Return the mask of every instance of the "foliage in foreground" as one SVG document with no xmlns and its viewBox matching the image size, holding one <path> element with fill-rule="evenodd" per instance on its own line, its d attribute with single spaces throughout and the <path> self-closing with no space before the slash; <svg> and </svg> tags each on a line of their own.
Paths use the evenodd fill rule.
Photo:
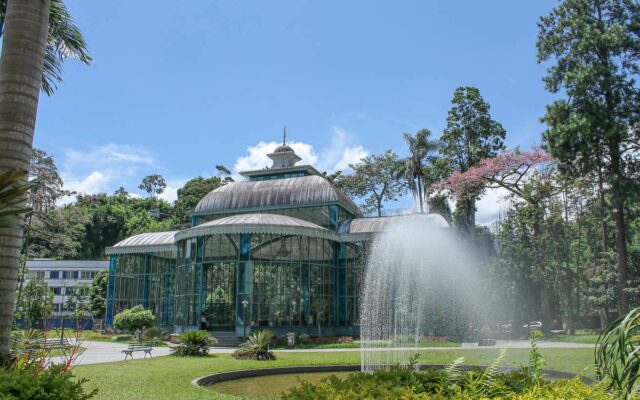
<svg viewBox="0 0 640 400">
<path fill-rule="evenodd" d="M 411 358 L 407 367 L 394 366 L 389 370 L 378 370 L 371 374 L 361 373 L 353 373 L 343 380 L 333 375 L 316 384 L 304 382 L 299 386 L 291 389 L 282 396 L 284 400 L 313 399 L 339 399 L 343 400 L 356 399 L 463 399 L 471 400 L 490 399 L 518 400 L 541 399 L 582 399 L 589 400 L 612 399 L 601 387 L 591 387 L 583 383 L 579 378 L 549 382 L 543 379 L 543 369 L 546 364 L 538 349 L 537 342 L 540 335 L 535 333 L 531 338 L 532 349 L 529 356 L 528 364 L 516 371 L 500 372 L 500 368 L 508 349 L 503 349 L 498 357 L 487 368 L 466 370 L 462 366 L 465 357 L 460 357 L 443 369 L 428 369 L 424 371 L 416 371 L 419 358 L 418 352 Z"/>
<path fill-rule="evenodd" d="M 240 347 L 240 348 L 233 353 L 233 357 L 239 359 L 271 360 L 275 360 L 275 355 L 269 350 L 269 346 L 273 337 L 272 331 L 268 330 L 260 330 L 252 333 L 246 341 Z"/>
<path fill-rule="evenodd" d="M 155 317 L 150 310 L 145 310 L 142 305 L 137 305 L 130 309 L 126 309 L 118 314 L 114 317 L 113 325 L 116 329 L 125 330 L 129 332 L 133 332 L 137 329 L 143 329 L 151 327 L 155 325 Z"/>
<path fill-rule="evenodd" d="M 334 375 L 323 379 L 320 383 L 314 384 L 305 382 L 282 395 L 285 400 L 323 400 L 388 399 L 464 399 L 468 400 L 485 399 L 525 400 L 536 399 L 575 399 L 594 400 L 613 399 L 601 388 L 588 386 L 578 379 L 553 382 L 542 381 L 538 383 L 533 382 L 526 370 L 493 375 L 490 380 L 484 380 L 485 383 L 491 382 L 491 392 L 487 393 L 482 388 L 483 376 L 487 371 L 471 371 L 452 375 L 445 370 L 430 369 L 420 372 L 395 366 L 389 371 L 377 371 L 371 374 L 355 373 L 342 380 Z"/>
<path fill-rule="evenodd" d="M 39 400 L 43 399 L 52 400 L 82 400 L 91 399 L 97 392 L 97 388 L 90 392 L 85 391 L 83 384 L 88 380 L 82 379 L 77 380 L 70 371 L 66 370 L 64 365 L 52 365 L 46 369 L 37 363 L 22 364 L 18 363 L 6 368 L 0 368 L 0 399 L 7 400 Z"/>
<path fill-rule="evenodd" d="M 608 329 L 604 331 L 598 339 L 598 345 L 595 352 L 595 359 L 598 379 L 603 381 L 609 390 L 618 393 L 620 398 L 627 399 L 634 394 L 640 392 L 640 386 L 638 382 L 638 373 L 640 369 L 640 307 L 632 310 L 625 316 L 614 322 Z"/>
<path fill-rule="evenodd" d="M 194 331 L 183 332 L 180 336 L 181 344 L 175 349 L 173 354 L 179 356 L 206 356 L 209 351 L 209 347 L 217 343 L 217 340 L 209 335 L 208 331 Z"/>
</svg>

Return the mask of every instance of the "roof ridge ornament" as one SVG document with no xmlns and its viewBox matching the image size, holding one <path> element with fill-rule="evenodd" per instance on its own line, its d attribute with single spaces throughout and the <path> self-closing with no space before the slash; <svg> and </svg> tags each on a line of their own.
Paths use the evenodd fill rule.
<svg viewBox="0 0 640 400">
<path fill-rule="evenodd" d="M 283 132 L 283 145 L 286 146 L 286 125 L 284 125 Z"/>
</svg>

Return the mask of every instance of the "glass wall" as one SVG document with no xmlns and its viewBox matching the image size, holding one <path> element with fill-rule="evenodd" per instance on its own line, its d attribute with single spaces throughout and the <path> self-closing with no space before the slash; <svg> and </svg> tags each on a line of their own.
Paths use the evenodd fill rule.
<svg viewBox="0 0 640 400">
<path fill-rule="evenodd" d="M 246 323 L 247 328 L 270 328 L 277 331 L 292 327 L 307 331 L 312 334 L 324 334 L 323 329 L 327 327 L 357 325 L 358 313 L 358 296 L 363 250 L 361 246 L 337 243 L 319 238 L 265 234 L 236 234 L 232 235 L 214 235 L 203 238 L 185 240 L 178 242 L 178 262 L 176 270 L 175 321 L 177 325 L 198 326 L 204 314 L 211 330 L 242 330 Z"/>
<path fill-rule="evenodd" d="M 170 325 L 173 320 L 173 309 L 175 256 L 170 252 L 163 253 L 129 254 L 115 256 L 115 267 L 110 272 L 109 281 L 113 294 L 110 303 L 112 310 L 112 317 L 124 309 L 139 305 L 152 311 L 156 317 L 158 325 Z"/>
</svg>

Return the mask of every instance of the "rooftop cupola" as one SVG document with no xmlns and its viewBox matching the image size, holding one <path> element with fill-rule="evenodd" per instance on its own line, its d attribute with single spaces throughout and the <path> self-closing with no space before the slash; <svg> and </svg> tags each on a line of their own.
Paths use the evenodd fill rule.
<svg viewBox="0 0 640 400">
<path fill-rule="evenodd" d="M 294 151 L 291 147 L 286 144 L 286 126 L 283 131 L 283 144 L 277 147 L 274 152 L 267 155 L 272 161 L 273 159 L 272 169 L 276 169 L 294 167 L 297 162 L 301 160 L 301 159 Z"/>
</svg>

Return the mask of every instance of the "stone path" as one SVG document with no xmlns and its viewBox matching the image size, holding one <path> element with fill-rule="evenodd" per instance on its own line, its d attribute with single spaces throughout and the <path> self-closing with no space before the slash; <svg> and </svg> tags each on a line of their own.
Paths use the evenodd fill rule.
<svg viewBox="0 0 640 400">
<path fill-rule="evenodd" d="M 77 358 L 75 365 L 83 365 L 90 364 L 105 363 L 124 360 L 124 355 L 121 351 L 127 348 L 129 344 L 123 343 L 115 343 L 86 341 L 81 344 L 87 349 Z M 495 346 L 480 347 L 475 343 L 463 343 L 461 347 L 413 347 L 401 348 L 401 350 L 412 351 L 443 351 L 447 350 L 488 349 L 495 348 L 502 349 L 508 345 L 513 349 L 526 349 L 530 348 L 530 342 L 526 340 L 515 340 L 511 341 L 497 341 Z M 539 341 L 539 348 L 562 348 L 566 349 L 577 348 L 593 348 L 595 345 L 587 344 L 567 343 L 557 342 Z M 275 350 L 275 352 L 282 353 L 344 352 L 361 352 L 360 348 L 344 348 L 340 349 L 309 349 Z M 171 351 L 169 347 L 155 347 L 152 352 L 153 357 L 164 356 L 169 355 Z M 231 354 L 236 349 L 230 348 L 224 348 L 214 347 L 210 349 L 210 354 Z M 134 359 L 143 359 L 144 353 L 134 353 Z M 63 362 L 62 357 L 54 357 L 53 362 Z M 378 349 L 378 351 L 390 351 L 390 349 Z"/>
</svg>

